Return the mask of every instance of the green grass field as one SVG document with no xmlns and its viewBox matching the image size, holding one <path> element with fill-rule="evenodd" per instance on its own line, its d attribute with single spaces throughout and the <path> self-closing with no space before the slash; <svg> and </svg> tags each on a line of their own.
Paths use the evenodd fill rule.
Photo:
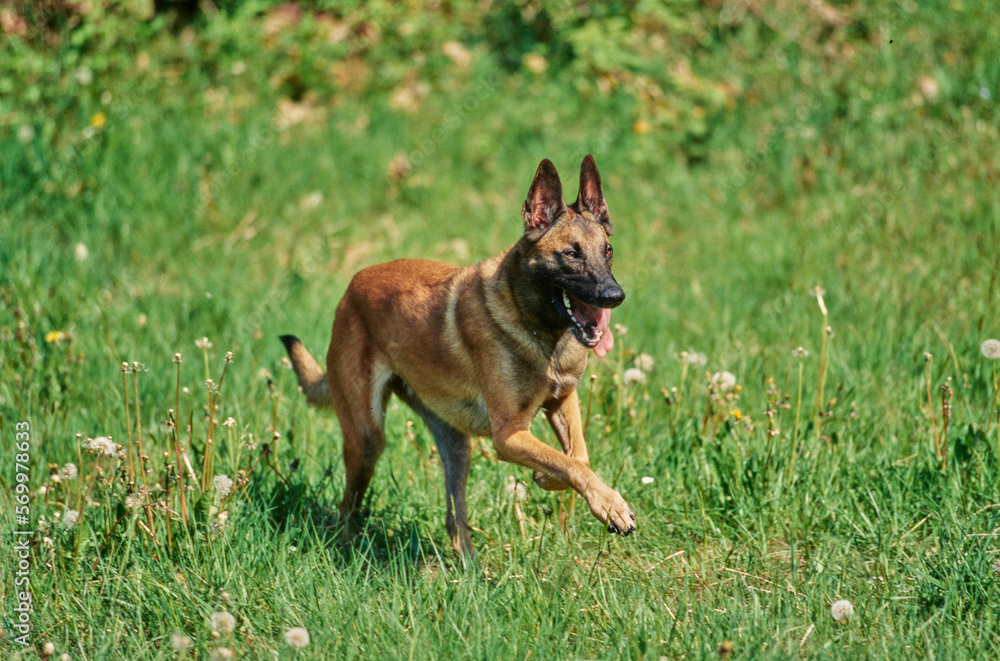
<svg viewBox="0 0 1000 661">
<path fill-rule="evenodd" d="M 1000 23 L 990 2 L 634 3 L 589 9 L 558 3 L 458 3 L 424 9 L 379 3 L 298 12 L 266 2 L 225 2 L 204 14 L 109 2 L 62 10 L 15 2 L 0 19 L 0 529 L 0 655 L 16 658 L 96 659 L 238 658 L 325 659 L 987 659 L 1000 657 L 1000 426 L 996 402 L 1000 365 L 981 344 L 1000 335 L 1000 113 Z M 494 460 L 489 440 L 477 438 L 468 496 L 478 560 L 465 567 L 447 543 L 442 472 L 430 434 L 407 408 L 390 405 L 387 447 L 372 485 L 366 533 L 342 544 L 335 515 L 344 484 L 336 418 L 306 408 L 276 336 L 294 332 L 317 355 L 325 354 L 334 307 L 355 270 L 405 255 L 465 264 L 495 254 L 520 237 L 520 207 L 540 159 L 553 159 L 572 200 L 580 159 L 595 155 L 615 226 L 616 274 L 627 293 L 612 354 L 592 361 L 581 385 L 593 468 L 634 506 L 638 531 L 629 538 L 610 537 L 577 498 L 536 488 L 527 470 Z M 18 641 L 18 543 L 27 541 L 33 602 L 27 648 Z M 87 448 L 102 435 L 121 445 L 123 457 Z M 293 626 L 309 630 L 310 643 L 297 650 L 284 637 Z M 854 617 L 834 622 L 831 603 L 851 601 Z M 221 610 L 236 616 L 229 633 L 209 622 Z M 219 474 L 237 480 L 226 497 L 213 481 Z M 734 374 L 737 386 L 725 391 L 711 375 Z M 19 494 L 29 510 L 27 526 L 15 520 Z M 554 443 L 541 417 L 534 432 Z"/>
</svg>

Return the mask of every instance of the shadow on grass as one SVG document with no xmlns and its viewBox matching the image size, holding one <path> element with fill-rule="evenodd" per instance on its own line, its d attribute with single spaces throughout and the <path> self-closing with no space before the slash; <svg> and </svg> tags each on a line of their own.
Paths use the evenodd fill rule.
<svg viewBox="0 0 1000 661">
<path fill-rule="evenodd" d="M 372 507 L 376 492 L 370 488 L 363 505 L 346 530 L 338 511 L 339 498 L 335 500 L 336 485 L 331 484 L 332 469 L 328 468 L 316 484 L 310 484 L 302 471 L 292 471 L 288 478 L 273 472 L 268 478 L 254 480 L 247 488 L 247 506 L 254 509 L 278 532 L 284 534 L 300 552 L 316 551 L 317 547 L 330 554 L 337 563 L 346 566 L 360 562 L 385 569 L 402 563 L 418 570 L 432 564 L 462 565 L 447 546 L 428 535 L 429 525 L 419 510 L 406 512 L 400 502 L 391 502 Z"/>
</svg>

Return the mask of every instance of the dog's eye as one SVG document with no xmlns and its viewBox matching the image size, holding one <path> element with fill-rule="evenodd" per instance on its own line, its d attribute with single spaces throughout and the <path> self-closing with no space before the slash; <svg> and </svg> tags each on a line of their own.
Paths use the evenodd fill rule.
<svg viewBox="0 0 1000 661">
<path fill-rule="evenodd" d="M 579 253 L 575 249 L 570 249 L 563 252 L 564 256 L 569 259 L 576 259 L 579 257 Z"/>
<path fill-rule="evenodd" d="M 606 248 L 605 253 L 605 258 L 609 260 L 613 257 L 613 250 L 612 248 L 609 244 Z"/>
</svg>

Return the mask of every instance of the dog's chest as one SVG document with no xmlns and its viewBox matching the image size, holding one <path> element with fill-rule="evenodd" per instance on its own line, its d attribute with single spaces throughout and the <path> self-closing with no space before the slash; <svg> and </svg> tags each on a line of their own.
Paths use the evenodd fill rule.
<svg viewBox="0 0 1000 661">
<path fill-rule="evenodd" d="M 560 342 L 550 359 L 545 372 L 545 379 L 548 390 L 547 396 L 551 399 L 561 399 L 576 387 L 585 370 L 587 364 L 588 350 L 570 337 L 567 341 Z"/>
</svg>

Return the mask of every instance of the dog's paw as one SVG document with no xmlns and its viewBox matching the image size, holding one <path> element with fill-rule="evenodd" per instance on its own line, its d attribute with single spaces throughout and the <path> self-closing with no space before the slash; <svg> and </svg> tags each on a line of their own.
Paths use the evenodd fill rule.
<svg viewBox="0 0 1000 661">
<path fill-rule="evenodd" d="M 549 491 L 558 491 L 568 489 L 569 485 L 545 473 L 536 470 L 533 474 L 533 479 L 536 484 L 543 489 Z"/>
<path fill-rule="evenodd" d="M 606 492 L 589 503 L 593 514 L 606 525 L 610 533 L 627 536 L 635 531 L 635 515 L 627 503 L 617 491 L 607 488 Z"/>
</svg>

